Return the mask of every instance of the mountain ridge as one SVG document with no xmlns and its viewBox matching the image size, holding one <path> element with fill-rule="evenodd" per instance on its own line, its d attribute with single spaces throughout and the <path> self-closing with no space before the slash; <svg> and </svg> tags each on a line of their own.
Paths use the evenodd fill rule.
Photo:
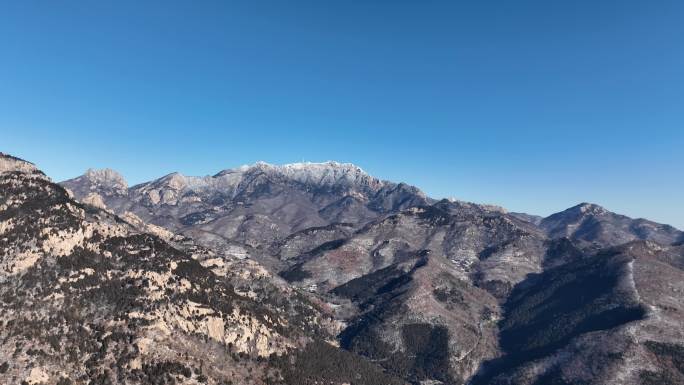
<svg viewBox="0 0 684 385">
<path fill-rule="evenodd" d="M 262 161 L 231 168 L 224 169 L 216 173 L 199 176 L 186 175 L 179 172 L 172 172 L 155 179 L 129 186 L 122 174 L 110 168 L 96 169 L 88 169 L 83 175 L 62 181 L 58 183 L 68 186 L 82 178 L 90 180 L 91 184 L 101 184 L 109 188 L 124 186 L 129 189 L 138 189 L 153 184 L 163 185 L 164 180 L 177 188 L 181 187 L 182 181 L 204 181 L 229 175 L 241 175 L 250 171 L 263 170 L 279 173 L 283 176 L 290 176 L 299 171 L 312 171 L 303 175 L 324 177 L 321 171 L 340 170 L 357 173 L 364 178 L 372 179 L 380 183 L 390 183 L 396 186 L 406 186 L 415 190 L 417 194 L 430 199 L 434 202 L 440 201 L 438 199 L 430 198 L 418 188 L 402 182 L 392 182 L 372 176 L 355 164 L 330 160 L 322 162 L 299 162 L 277 165 Z M 544 220 L 562 213 L 575 212 L 609 213 L 608 209 L 598 204 L 590 202 L 581 202 L 564 210 L 544 216 L 519 212 L 510 212 L 510 214 L 522 220 L 538 225 Z M 653 223 L 657 223 L 646 218 L 641 217 L 635 218 L 620 214 L 615 214 L 636 221 L 645 221 Z M 468 204 L 474 204 L 479 206 L 505 209 L 499 206 L 463 201 L 462 202 Z M 104 174 L 112 175 L 110 180 L 113 184 L 108 186 L 104 182 L 107 178 L 97 177 Z M 674 226 L 667 224 L 658 223 L 660 225 L 681 231 Z M 451 201 L 459 201 L 454 198 L 442 198 Z M 301 182 L 302 178 L 293 178 Z M 96 177 L 88 177 L 92 174 Z M 223 188 L 229 187 L 223 184 Z M 348 174 L 343 173 L 342 177 Z"/>
<path fill-rule="evenodd" d="M 298 165 L 281 173 L 277 166 L 261 164 L 194 179 L 175 173 L 124 190 L 125 180 L 113 171 L 91 171 L 58 186 L 29 164 L 0 156 L 0 237 L 0 261 L 11 291 L 0 295 L 0 304 L 12 318 L 11 331 L 25 337 L 31 348 L 18 361 L 1 349 L 0 380 L 4 369 L 34 385 L 55 374 L 48 361 L 29 358 L 45 341 L 17 326 L 33 316 L 39 329 L 47 327 L 35 311 L 18 312 L 18 303 L 38 302 L 59 315 L 61 303 L 40 302 L 23 277 L 38 281 L 47 295 L 63 295 L 85 309 L 102 309 L 85 313 L 88 322 L 102 329 L 99 319 L 121 318 L 100 288 L 109 288 L 125 301 L 133 301 L 135 319 L 147 319 L 177 332 L 182 341 L 189 329 L 212 344 L 195 340 L 193 347 L 212 353 L 201 358 L 208 366 L 203 369 L 194 350 L 184 359 L 182 348 L 142 328 L 125 332 L 131 343 L 117 342 L 116 349 L 150 349 L 140 338 L 150 338 L 159 346 L 182 355 L 164 364 L 145 354 L 129 356 L 134 364 L 113 365 L 104 355 L 94 358 L 83 378 L 146 384 L 159 372 L 161 382 L 218 385 L 230 376 L 239 383 L 271 384 L 493 384 L 526 385 L 556 384 L 627 385 L 676 384 L 684 377 L 684 369 L 667 364 L 684 358 L 684 333 L 674 325 L 681 324 L 684 258 L 680 231 L 667 226 L 614 214 L 597 205 L 581 204 L 542 219 L 491 206 L 447 199 L 433 200 L 412 186 L 380 181 L 347 164 L 337 173 L 338 164 Z M 118 291 L 119 274 L 112 265 L 144 275 L 132 293 Z M 228 331 L 244 327 L 246 322 L 256 327 L 247 340 Z M 217 339 L 233 343 L 231 357 L 212 347 Z M 259 375 L 229 365 L 226 373 L 218 362 L 222 356 Z M 227 316 L 228 306 L 240 306 L 248 318 Z M 109 229 L 100 235 L 73 236 L 88 228 Z M 205 293 L 186 298 L 187 282 Z M 58 288 L 42 281 L 56 275 L 63 278 Z M 185 315 L 186 299 L 201 304 Z M 87 245 L 87 252 L 71 253 L 72 245 Z M 57 236 L 45 241 L 55 226 L 65 226 Z M 104 335 L 87 332 L 83 338 L 99 341 Z M 67 365 L 69 380 L 79 371 Z M 60 327 L 73 331 L 70 321 Z M 137 371 L 138 359 L 147 364 Z M 73 338 L 61 339 L 71 347 Z M 215 328 L 222 321 L 224 333 Z"/>
</svg>

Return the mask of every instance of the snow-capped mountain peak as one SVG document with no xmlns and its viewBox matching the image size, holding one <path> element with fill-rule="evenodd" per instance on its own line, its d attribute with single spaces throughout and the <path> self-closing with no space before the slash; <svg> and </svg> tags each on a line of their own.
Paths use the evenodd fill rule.
<svg viewBox="0 0 684 385">
<path fill-rule="evenodd" d="M 342 184 L 348 185 L 358 183 L 366 185 L 380 185 L 380 180 L 371 176 L 359 167 L 351 163 L 342 163 L 334 161 L 320 162 L 322 163 L 307 162 L 293 163 L 281 165 L 276 165 L 261 161 L 249 165 L 245 165 L 235 168 L 223 170 L 214 176 L 217 177 L 224 177 L 227 175 L 246 175 L 258 172 L 264 173 L 270 176 L 284 178 L 297 182 L 327 186 Z"/>
<path fill-rule="evenodd" d="M 307 226 L 324 226 L 339 222 L 364 223 L 384 213 L 416 205 L 428 204 L 432 201 L 416 187 L 381 180 L 372 176 L 353 164 L 330 161 L 322 163 L 299 163 L 276 165 L 263 162 L 224 170 L 212 176 L 186 176 L 178 172 L 113 193 L 107 183 L 119 180 L 115 172 L 90 170 L 86 175 L 62 182 L 62 186 L 68 188 L 77 199 L 101 207 L 106 207 L 119 214 L 130 211 L 147 221 L 174 229 L 190 226 L 232 221 L 236 224 L 235 231 L 242 231 L 245 244 L 252 239 L 260 240 L 265 237 L 280 237 Z M 157 208 L 163 210 L 165 214 L 156 213 Z M 234 237 L 232 232 L 225 237 Z"/>
</svg>

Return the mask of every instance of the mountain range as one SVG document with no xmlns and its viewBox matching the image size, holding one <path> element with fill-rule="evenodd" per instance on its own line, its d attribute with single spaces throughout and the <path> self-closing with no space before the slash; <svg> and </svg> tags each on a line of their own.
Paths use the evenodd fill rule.
<svg viewBox="0 0 684 385">
<path fill-rule="evenodd" d="M 586 202 L 545 218 L 462 201 L 433 199 L 414 186 L 377 179 L 352 164 L 329 162 L 278 166 L 262 163 L 221 171 L 212 176 L 194 177 L 175 173 L 131 187 L 115 170 L 88 170 L 84 175 L 56 184 L 30 163 L 4 154 L 0 156 L 0 327 L 0 382 L 36 384 L 230 384 L 683 384 L 684 380 L 684 233 L 670 226 L 616 214 Z"/>
</svg>

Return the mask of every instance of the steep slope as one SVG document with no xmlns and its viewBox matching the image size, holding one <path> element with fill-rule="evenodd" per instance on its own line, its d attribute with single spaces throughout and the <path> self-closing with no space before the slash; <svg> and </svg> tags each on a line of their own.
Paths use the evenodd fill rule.
<svg viewBox="0 0 684 385">
<path fill-rule="evenodd" d="M 523 221 L 525 221 L 533 224 L 538 226 L 544 218 L 544 217 L 541 216 L 524 213 L 514 212 L 512 212 L 509 214 Z"/>
<path fill-rule="evenodd" d="M 583 203 L 559 213 L 554 214 L 541 220 L 538 225 L 553 238 L 566 237 L 576 240 L 597 244 L 603 247 L 617 245 L 636 240 L 651 240 L 666 245 L 674 243 L 682 239 L 684 233 L 668 225 L 664 225 L 643 219 L 634 219 L 611 212 L 598 205 Z"/>
<path fill-rule="evenodd" d="M 348 326 L 340 334 L 341 345 L 378 363 L 391 372 L 416 383 L 423 381 L 438 381 L 449 384 L 462 384 L 476 372 L 481 363 L 496 356 L 498 349 L 496 321 L 499 317 L 499 299 L 505 297 L 512 287 L 531 273 L 540 271 L 548 248 L 544 234 L 535 227 L 510 216 L 500 208 L 445 200 L 429 206 L 417 206 L 374 220 L 348 237 L 336 228 L 317 229 L 331 238 L 342 237 L 288 259 L 289 268 L 281 274 L 295 285 L 319 294 L 335 305 L 338 317 L 346 321 Z"/>
<path fill-rule="evenodd" d="M 544 257 L 546 247 L 544 234 L 533 226 L 518 220 L 497 208 L 444 200 L 433 205 L 413 207 L 381 218 L 369 223 L 349 237 L 326 243 L 306 253 L 291 261 L 294 265 L 284 276 L 299 272 L 301 279 L 290 278 L 290 281 L 300 281 L 305 285 L 315 284 L 323 290 L 328 290 L 359 277 L 395 263 L 399 263 L 422 251 L 428 251 L 432 258 L 440 258 L 449 263 L 456 276 L 485 288 L 497 296 L 504 297 L 512 287 L 529 273 L 539 271 Z"/>
<path fill-rule="evenodd" d="M 0 154 L 0 340 L 0 383 L 57 384 L 168 384 L 177 383 L 304 384 L 322 380 L 338 384 L 353 381 L 360 383 L 397 384 L 401 382 L 386 375 L 373 364 L 325 343 L 338 328 L 318 303 L 288 286 L 253 261 L 234 259 L 186 242 L 184 248 L 173 246 L 156 236 L 142 233 L 120 218 L 100 209 L 73 201 L 62 187 L 53 183 L 32 164 Z M 337 357 L 349 371 L 339 373 L 330 357 Z M 357 379 L 360 372 L 373 383 Z M 306 369 L 316 364 L 317 373 Z"/>
<path fill-rule="evenodd" d="M 391 372 L 414 383 L 437 381 L 448 384 L 461 384 L 475 373 L 482 361 L 495 357 L 498 350 L 495 321 L 498 317 L 498 305 L 496 299 L 488 293 L 458 278 L 453 266 L 441 258 L 433 258 L 426 251 L 403 262 L 394 264 L 346 283 L 334 289 L 333 294 L 351 301 L 358 309 L 340 336 L 341 345 L 378 363 Z"/>
<path fill-rule="evenodd" d="M 592 257 L 572 262 L 531 277 L 517 286 L 505 304 L 505 312 L 500 324 L 501 332 L 500 341 L 504 356 L 486 363 L 473 384 L 623 384 L 679 384 L 684 378 L 684 332 L 681 327 L 684 320 L 684 297 L 680 296 L 684 288 L 684 272 L 680 269 L 684 256 L 681 249 L 666 247 L 650 242 L 638 241 L 601 252 Z"/>
</svg>

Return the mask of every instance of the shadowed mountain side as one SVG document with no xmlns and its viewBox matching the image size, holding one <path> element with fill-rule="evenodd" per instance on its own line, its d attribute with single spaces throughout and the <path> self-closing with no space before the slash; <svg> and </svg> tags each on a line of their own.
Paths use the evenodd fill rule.
<svg viewBox="0 0 684 385">
<path fill-rule="evenodd" d="M 682 261 L 680 251 L 663 248 L 655 244 L 642 242 L 630 244 L 601 252 L 595 256 L 577 261 L 531 276 L 516 287 L 504 306 L 504 315 L 500 323 L 500 342 L 503 356 L 485 363 L 471 383 L 476 384 L 641 384 L 642 378 L 652 373 L 647 369 L 653 359 L 648 347 L 652 340 L 682 345 L 684 338 L 681 328 L 673 331 L 670 326 L 682 322 L 683 299 L 663 296 L 667 291 L 684 289 L 684 285 L 679 281 L 676 289 L 666 289 L 671 283 L 657 283 L 652 281 L 657 277 L 684 277 L 684 272 L 674 268 L 668 261 Z M 665 369 L 666 376 L 673 375 Z"/>
<path fill-rule="evenodd" d="M 455 277 L 452 269 L 439 259 L 431 258 L 427 252 L 421 252 L 403 263 L 393 265 L 349 282 L 333 290 L 334 294 L 350 299 L 359 311 L 339 337 L 341 346 L 367 357 L 393 373 L 414 383 L 436 381 L 451 384 L 462 383 L 471 376 L 483 360 L 495 356 L 497 349 L 494 325 L 497 309 L 496 300 L 485 292 Z"/>
<path fill-rule="evenodd" d="M 545 252 L 545 236 L 536 227 L 516 219 L 499 210 L 458 202 L 441 201 L 434 205 L 414 207 L 376 220 L 366 225 L 347 238 L 337 239 L 299 256 L 295 265 L 283 273 L 291 281 L 303 286 L 315 285 L 322 290 L 332 289 L 354 279 L 396 263 L 401 263 L 422 250 L 426 250 L 434 258 L 441 258 L 462 279 L 482 287 L 499 297 L 504 297 L 512 286 L 524 278 L 527 273 L 539 271 Z"/>
</svg>

